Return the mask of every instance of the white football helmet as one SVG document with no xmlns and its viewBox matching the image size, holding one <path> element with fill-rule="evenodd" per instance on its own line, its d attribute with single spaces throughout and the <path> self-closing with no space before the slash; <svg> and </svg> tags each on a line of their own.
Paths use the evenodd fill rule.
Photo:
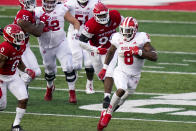
<svg viewBox="0 0 196 131">
<path fill-rule="evenodd" d="M 34 11 L 34 9 L 36 6 L 36 0 L 19 0 L 20 4 L 20 5 L 22 8 L 23 9 L 30 11 Z"/>
<path fill-rule="evenodd" d="M 14 44 L 17 45 L 23 45 L 25 42 L 25 37 L 24 33 L 21 28 L 21 27 L 16 24 L 10 24 L 8 25 L 4 28 L 3 33 L 4 40 Z"/>
<path fill-rule="evenodd" d="M 125 41 L 129 41 L 133 39 L 135 36 L 138 30 L 138 23 L 135 18 L 131 17 L 126 17 L 123 21 L 119 27 L 120 32 L 123 36 Z"/>
<path fill-rule="evenodd" d="M 59 1 L 55 0 L 42 0 L 42 7 L 43 7 L 45 11 L 49 12 L 53 11 L 56 6 L 57 2 Z"/>
<path fill-rule="evenodd" d="M 103 3 L 99 2 L 96 4 L 95 5 L 95 6 L 93 10 L 94 17 L 96 21 L 97 22 L 101 24 L 107 24 L 109 21 L 109 10 Z"/>
</svg>

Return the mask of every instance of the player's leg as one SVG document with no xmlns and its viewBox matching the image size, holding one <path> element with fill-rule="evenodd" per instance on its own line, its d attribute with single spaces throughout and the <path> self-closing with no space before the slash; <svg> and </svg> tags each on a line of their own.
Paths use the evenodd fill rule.
<svg viewBox="0 0 196 131">
<path fill-rule="evenodd" d="M 105 76 L 104 85 L 104 95 L 103 104 L 103 108 L 108 108 L 110 102 L 110 98 L 113 85 L 114 82 L 113 77 L 114 68 L 116 67 L 117 61 L 117 54 L 116 52 L 112 60 L 109 65 Z M 106 60 L 104 59 L 106 58 L 102 56 L 102 61 Z"/>
<path fill-rule="evenodd" d="M 16 114 L 14 122 L 12 126 L 12 130 L 14 131 L 17 130 L 21 130 L 20 123 L 26 111 L 27 106 L 28 98 L 27 90 L 24 82 L 18 75 L 15 75 L 13 80 L 8 84 L 8 88 L 13 95 L 17 98 L 18 102 L 18 106 L 16 108 Z"/>
<path fill-rule="evenodd" d="M 36 58 L 34 54 L 31 50 L 29 46 L 29 45 L 28 43 L 25 51 L 22 56 L 22 59 L 27 68 L 29 68 L 33 70 L 34 72 L 35 70 L 35 76 L 37 77 L 41 75 L 41 70 L 39 66 Z M 31 80 L 27 73 L 21 72 L 20 70 L 20 74 L 22 79 L 25 83 L 27 85 L 31 82 L 32 78 Z"/>
<path fill-rule="evenodd" d="M 45 79 L 47 83 L 46 92 L 44 98 L 47 101 L 51 101 L 52 99 L 52 94 L 55 89 L 54 81 L 56 72 L 57 72 L 56 65 L 56 58 L 55 54 L 56 52 L 56 48 L 49 49 L 45 49 L 41 47 L 40 48 L 40 52 L 42 56 L 43 60 L 43 64 L 45 68 Z"/>
<path fill-rule="evenodd" d="M 62 69 L 65 74 L 66 80 L 68 84 L 69 90 L 69 102 L 72 103 L 77 103 L 76 95 L 75 90 L 75 84 L 77 79 L 75 78 L 77 78 L 75 70 L 73 69 L 72 58 L 72 54 L 68 45 L 67 41 L 65 40 L 58 48 L 57 54 L 56 55 L 61 65 Z"/>
<path fill-rule="evenodd" d="M 7 103 L 7 82 L 6 82 L 2 80 L 0 80 L 0 88 L 1 92 L 0 103 L 0 111 L 4 111 L 2 110 L 6 109 Z"/>
<path fill-rule="evenodd" d="M 106 111 L 101 111 L 106 113 L 102 113 L 101 118 L 100 116 L 100 120 L 98 124 L 97 128 L 103 129 L 103 128 L 107 127 L 108 124 L 111 119 L 113 111 L 120 101 L 121 97 L 124 95 L 126 88 L 127 90 L 127 86 L 128 80 L 126 74 L 125 74 L 122 72 L 115 69 L 114 74 L 115 86 L 116 84 L 117 90 L 113 95 L 109 105 Z"/>
<path fill-rule="evenodd" d="M 85 50 L 83 50 L 84 65 L 86 73 L 87 78 L 86 87 L 86 92 L 87 94 L 91 94 L 95 93 L 93 83 L 94 70 L 91 59 L 90 58 L 90 53 Z"/>
</svg>

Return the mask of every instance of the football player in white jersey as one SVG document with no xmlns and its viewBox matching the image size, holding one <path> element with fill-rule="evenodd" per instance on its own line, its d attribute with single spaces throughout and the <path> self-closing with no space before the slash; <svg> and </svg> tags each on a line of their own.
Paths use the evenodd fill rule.
<svg viewBox="0 0 196 131">
<path fill-rule="evenodd" d="M 138 24 L 135 18 L 131 17 L 126 17 L 121 24 L 119 28 L 120 32 L 121 33 L 116 33 L 112 35 L 112 37 L 110 41 L 112 45 L 109 50 L 106 56 L 105 63 L 104 61 L 105 66 L 104 67 L 99 74 L 100 74 L 102 80 L 105 75 L 105 71 L 107 70 L 107 66 L 108 66 L 113 57 L 115 52 L 117 52 L 118 56 L 118 64 L 114 71 L 113 77 L 117 90 L 113 95 L 108 108 L 105 110 L 101 112 L 101 116 L 98 124 L 97 127 L 98 130 L 103 130 L 108 124 L 112 116 L 112 113 L 122 105 L 129 95 L 133 94 L 137 86 L 140 79 L 141 74 L 141 70 L 144 64 L 145 59 L 152 61 L 157 61 L 158 57 L 157 58 L 157 53 L 150 43 L 151 42 L 150 38 L 148 34 L 144 32 L 137 32 L 138 30 Z"/>
<path fill-rule="evenodd" d="M 47 19 L 45 25 L 51 29 L 47 32 L 42 33 L 41 37 L 38 38 L 38 40 L 40 48 L 40 52 L 42 56 L 43 60 L 43 63 L 45 67 L 45 78 L 47 82 L 47 90 L 44 98 L 47 102 L 48 101 L 52 100 L 52 92 L 53 92 L 55 88 L 54 83 L 55 75 L 57 71 L 56 66 L 56 59 L 58 59 L 61 65 L 62 69 L 65 74 L 66 78 L 67 83 L 68 81 L 69 93 L 70 96 L 69 101 L 71 103 L 75 103 L 77 102 L 75 92 L 75 88 L 76 74 L 73 68 L 72 59 L 72 54 L 70 49 L 66 38 L 66 34 L 64 30 L 64 22 L 67 21 L 73 25 L 75 30 L 79 30 L 80 26 L 79 21 L 69 13 L 68 8 L 63 4 L 57 4 L 57 0 L 42 0 L 42 7 L 37 7 L 35 10 L 35 14 L 38 22 L 40 17 L 45 15 Z"/>
<path fill-rule="evenodd" d="M 73 58 L 74 69 L 77 70 L 78 70 L 82 69 L 83 61 L 86 73 L 87 78 L 86 87 L 86 93 L 88 94 L 92 94 L 95 92 L 93 87 L 93 83 L 94 69 L 91 61 L 89 52 L 81 48 L 78 42 L 80 41 L 76 40 L 75 39 L 75 35 L 80 35 L 85 23 L 92 17 L 93 17 L 93 11 L 94 5 L 100 0 L 69 0 L 64 4 L 66 4 L 70 12 L 80 23 L 80 29 L 78 33 L 76 29 L 75 31 L 74 28 L 72 24 L 69 25 L 68 32 L 67 36 L 70 47 L 72 52 Z"/>
</svg>

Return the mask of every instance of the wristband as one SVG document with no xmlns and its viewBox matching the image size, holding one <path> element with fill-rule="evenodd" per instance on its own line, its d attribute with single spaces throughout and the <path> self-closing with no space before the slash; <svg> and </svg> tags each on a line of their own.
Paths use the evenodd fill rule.
<svg viewBox="0 0 196 131">
<path fill-rule="evenodd" d="M 141 49 L 138 51 L 138 55 L 141 56 L 142 56 L 143 53 Z"/>
<path fill-rule="evenodd" d="M 107 70 L 108 66 L 109 65 L 105 64 L 103 65 L 103 69 Z"/>
</svg>

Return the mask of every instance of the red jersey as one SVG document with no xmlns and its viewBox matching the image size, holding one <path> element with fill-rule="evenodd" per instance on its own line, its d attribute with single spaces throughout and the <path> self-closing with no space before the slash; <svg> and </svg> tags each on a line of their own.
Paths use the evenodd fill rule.
<svg viewBox="0 0 196 131">
<path fill-rule="evenodd" d="M 0 74 L 3 75 L 11 75 L 15 74 L 16 69 L 21 59 L 21 55 L 22 55 L 26 48 L 26 45 L 21 45 L 19 50 L 18 50 L 11 44 L 5 41 L 6 42 L 1 43 L 0 46 L 0 54 L 6 57 L 7 57 L 7 59 L 3 67 L 1 68 L 0 69 Z"/>
<path fill-rule="evenodd" d="M 18 11 L 16 16 L 14 20 L 14 24 L 19 24 L 16 22 L 20 19 L 24 19 L 22 20 L 28 21 L 33 24 L 37 23 L 36 22 L 35 17 L 35 13 L 33 12 L 31 12 L 27 10 L 22 9 Z M 27 44 L 29 40 L 29 34 L 25 32 L 25 44 Z"/>
<path fill-rule="evenodd" d="M 93 16 L 89 21 L 88 20 L 85 24 L 85 28 L 84 26 L 85 31 L 94 36 L 91 36 L 93 37 L 89 39 L 91 40 L 89 41 L 92 46 L 97 46 L 95 47 L 101 46 L 103 48 L 109 48 L 111 45 L 110 41 L 109 41 L 112 34 L 116 32 L 116 28 L 120 25 L 121 21 L 121 17 L 120 13 L 116 10 L 113 10 L 109 11 L 109 13 L 110 19 L 109 24 L 104 25 L 97 23 L 95 19 L 94 18 Z"/>
</svg>

